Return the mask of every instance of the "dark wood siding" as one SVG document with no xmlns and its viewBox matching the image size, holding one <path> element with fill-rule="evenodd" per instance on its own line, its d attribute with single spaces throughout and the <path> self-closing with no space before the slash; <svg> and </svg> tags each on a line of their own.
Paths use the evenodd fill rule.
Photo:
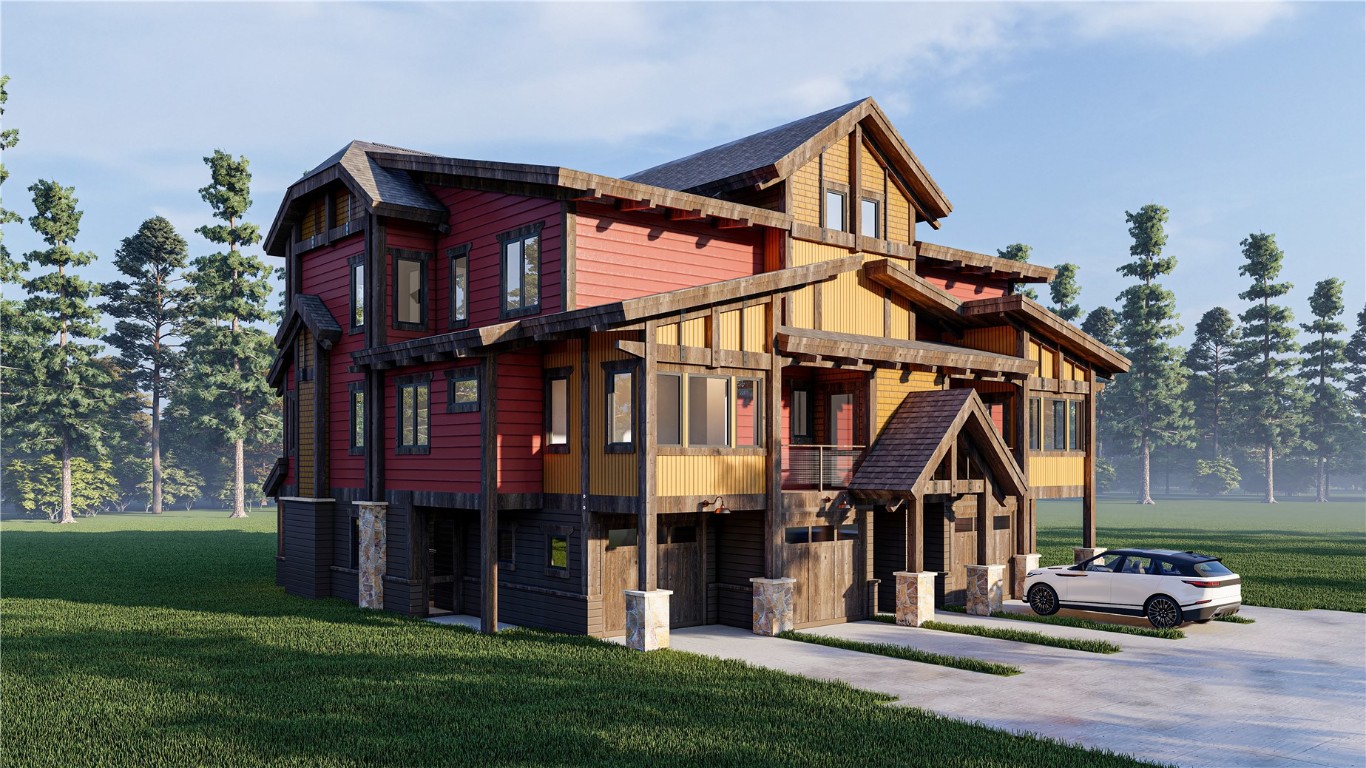
<svg viewBox="0 0 1366 768">
<path fill-rule="evenodd" d="M 907 515 L 906 511 L 890 512 L 884 507 L 877 507 L 874 516 L 874 578 L 881 580 L 878 589 L 878 605 L 880 611 L 889 613 L 895 611 L 896 578 L 893 573 L 906 570 L 906 519 Z"/>
<path fill-rule="evenodd" d="M 329 596 L 332 561 L 331 526 L 333 507 L 331 502 L 313 502 L 285 499 L 283 513 L 284 559 L 279 562 L 279 581 L 289 594 L 311 598 Z"/>
</svg>

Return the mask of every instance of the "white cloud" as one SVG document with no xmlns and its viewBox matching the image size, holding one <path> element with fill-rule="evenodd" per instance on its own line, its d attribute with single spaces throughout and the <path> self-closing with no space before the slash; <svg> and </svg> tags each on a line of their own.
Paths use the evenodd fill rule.
<svg viewBox="0 0 1366 768">
<path fill-rule="evenodd" d="M 1284 2 L 1189 2 L 1173 0 L 1161 2 L 1104 2 L 1090 3 L 1069 13 L 1076 33 L 1082 40 L 1105 41 L 1120 39 L 1184 49 L 1201 53 L 1248 40 L 1261 34 L 1273 25 L 1286 20 L 1295 13 L 1292 4 Z"/>
</svg>

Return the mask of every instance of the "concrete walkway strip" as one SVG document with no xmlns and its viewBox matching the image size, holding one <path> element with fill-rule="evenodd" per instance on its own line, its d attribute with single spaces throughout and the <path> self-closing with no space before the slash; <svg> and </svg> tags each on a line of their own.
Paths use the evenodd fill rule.
<svg viewBox="0 0 1366 768">
<path fill-rule="evenodd" d="M 739 660 L 818 679 L 833 680 L 898 697 L 897 703 L 1009 731 L 1026 732 L 1184 766 L 1325 766 L 1366 768 L 1366 615 L 1340 612 L 1243 608 L 1255 625 L 1216 623 L 1185 626 L 1186 639 L 1172 640 L 937 611 L 937 621 L 1028 629 L 1059 637 L 1111 640 L 1124 648 L 1120 654 L 1105 655 L 870 621 L 815 628 L 808 632 L 870 642 L 893 643 L 933 652 L 1012 664 L 1024 671 L 1015 677 L 1000 677 L 799 642 L 757 636 L 739 628 L 711 626 L 674 630 L 673 649 Z"/>
</svg>

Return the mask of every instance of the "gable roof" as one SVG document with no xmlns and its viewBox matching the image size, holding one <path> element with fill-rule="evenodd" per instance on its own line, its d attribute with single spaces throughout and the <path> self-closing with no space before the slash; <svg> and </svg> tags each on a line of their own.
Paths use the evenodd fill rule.
<svg viewBox="0 0 1366 768">
<path fill-rule="evenodd" d="M 761 186 L 787 178 L 838 138 L 849 134 L 856 124 L 863 123 L 870 138 L 885 151 L 885 158 L 911 188 L 917 215 L 937 228 L 939 219 L 951 213 L 952 205 L 874 100 L 870 97 L 803 118 L 627 176 L 628 180 L 716 197 L 749 186 Z"/>
<path fill-rule="evenodd" d="M 856 470 L 848 486 L 852 495 L 863 501 L 893 501 L 921 492 L 961 432 L 966 430 L 998 485 L 1010 496 L 1027 493 L 1027 484 L 1019 468 L 976 391 L 968 388 L 907 393 Z"/>
<path fill-rule="evenodd" d="M 288 367 L 289 355 L 301 329 L 306 327 L 323 349 L 330 349 L 341 338 L 342 329 L 319 296 L 307 294 L 300 294 L 295 297 L 274 338 L 278 351 L 267 372 L 267 381 L 278 390 L 283 387 L 283 377 Z"/>
</svg>

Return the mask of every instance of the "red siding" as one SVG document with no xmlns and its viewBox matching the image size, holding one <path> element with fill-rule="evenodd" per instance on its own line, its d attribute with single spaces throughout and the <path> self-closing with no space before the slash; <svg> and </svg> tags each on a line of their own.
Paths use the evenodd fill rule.
<svg viewBox="0 0 1366 768">
<path fill-rule="evenodd" d="M 388 371 L 385 378 L 385 390 L 386 426 L 383 445 L 386 452 L 386 486 L 392 490 L 479 493 L 481 468 L 480 457 L 481 412 L 446 413 L 447 396 L 445 371 L 471 363 L 427 365 Z M 399 455 L 396 448 L 397 398 L 394 378 L 427 372 L 432 374 L 431 389 L 430 453 L 422 455 Z"/>
<path fill-rule="evenodd" d="M 967 300 L 1006 296 L 1009 287 L 1007 280 L 995 279 L 977 275 L 968 275 L 951 269 L 921 268 L 918 273 L 928 281 L 948 291 L 960 299 Z"/>
<path fill-rule="evenodd" d="M 542 489 L 542 465 L 541 448 L 544 426 L 542 411 L 544 401 L 542 362 L 538 352 L 499 355 L 497 406 L 499 443 L 499 478 L 498 489 L 500 493 L 540 493 Z"/>
<path fill-rule="evenodd" d="M 755 274 L 763 271 L 762 241 L 757 229 L 742 229 L 722 232 L 701 224 L 689 222 L 671 222 L 657 214 L 631 214 L 596 205 L 579 205 L 575 238 L 576 302 L 579 308 L 607 303 Z"/>
<path fill-rule="evenodd" d="M 435 270 L 434 312 L 429 315 L 434 333 L 449 332 L 450 286 L 450 265 L 446 255 L 447 248 L 470 244 L 470 267 L 469 328 L 503 322 L 500 315 L 501 249 L 498 236 L 526 225 L 541 223 L 540 315 L 562 311 L 562 275 L 563 231 L 562 204 L 558 201 L 487 192 L 430 186 L 430 191 L 451 210 L 451 232 L 438 240 Z"/>
<path fill-rule="evenodd" d="M 331 351 L 329 369 L 328 437 L 327 441 L 329 476 L 328 487 L 361 488 L 364 484 L 364 456 L 349 454 L 350 438 L 350 405 L 349 384 L 363 380 L 363 374 L 350 372 L 351 353 L 364 348 L 364 333 L 349 333 L 351 307 L 349 258 L 364 254 L 364 235 L 359 233 L 339 241 L 328 247 L 307 252 L 302 257 L 302 293 L 318 295 L 342 329 L 342 335 Z"/>
</svg>

